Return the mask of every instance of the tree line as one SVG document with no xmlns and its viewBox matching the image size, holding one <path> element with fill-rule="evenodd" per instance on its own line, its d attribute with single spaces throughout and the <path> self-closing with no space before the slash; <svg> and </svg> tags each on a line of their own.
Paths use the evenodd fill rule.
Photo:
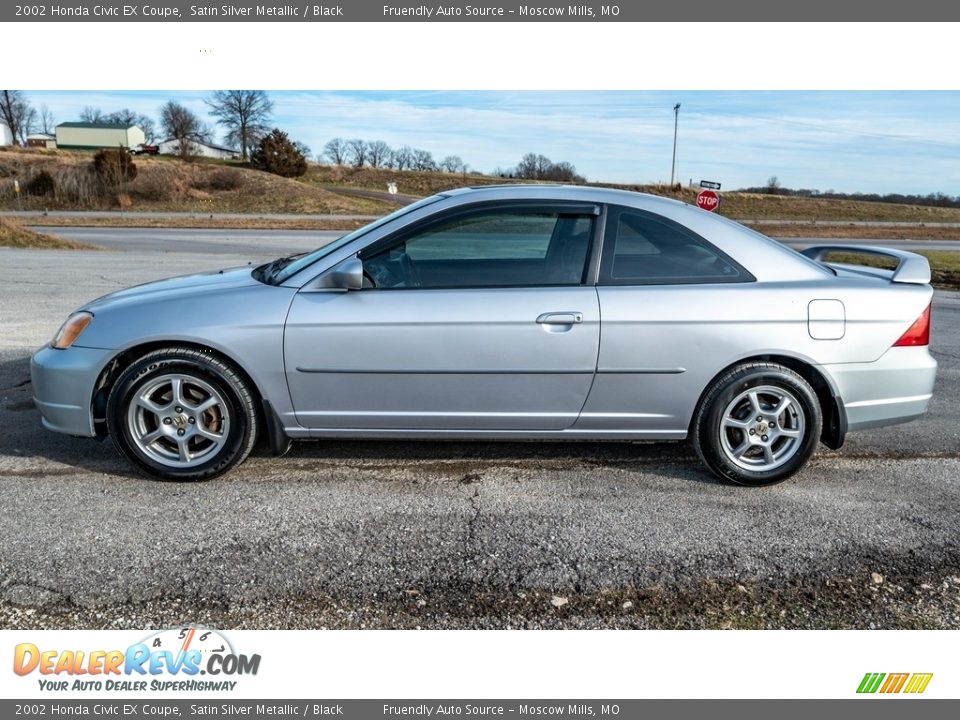
<svg viewBox="0 0 960 720">
<path fill-rule="evenodd" d="M 393 169 L 400 170 L 431 171 L 443 171 L 453 173 L 469 173 L 469 167 L 458 155 L 449 155 L 438 161 L 430 151 L 405 145 L 397 148 L 392 148 L 382 140 L 347 139 L 336 137 L 327 142 L 318 159 L 321 163 L 328 162 L 334 165 Z"/>
<path fill-rule="evenodd" d="M 802 188 L 795 189 L 782 187 L 779 180 L 776 176 L 772 176 L 763 187 L 745 187 L 740 192 L 798 197 L 823 198 L 823 199 L 889 203 L 950 208 L 960 208 L 960 195 L 952 196 L 941 192 L 924 194 L 884 193 L 868 193 L 856 192 L 850 193 L 838 192 L 831 189 L 821 191 L 816 189 Z"/>
<path fill-rule="evenodd" d="M 342 166 L 381 168 L 418 171 L 436 171 L 467 174 L 471 167 L 457 155 L 449 155 L 437 161 L 431 152 L 408 145 L 392 148 L 382 140 L 347 139 L 336 137 L 327 142 L 323 151 L 318 158 L 319 162 Z M 586 178 L 577 173 L 575 166 L 566 161 L 554 162 L 542 154 L 526 153 L 516 167 L 507 170 L 497 169 L 492 174 L 500 177 L 533 180 L 584 183 Z"/>
</svg>

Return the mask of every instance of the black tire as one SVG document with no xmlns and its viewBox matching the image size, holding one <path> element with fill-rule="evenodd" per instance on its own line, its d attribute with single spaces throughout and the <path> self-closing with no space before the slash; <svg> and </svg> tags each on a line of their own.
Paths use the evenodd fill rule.
<svg viewBox="0 0 960 720">
<path fill-rule="evenodd" d="M 151 352 L 135 361 L 118 377 L 109 394 L 106 415 L 108 431 L 119 452 L 136 468 L 152 478 L 177 481 L 203 481 L 222 475 L 246 459 L 256 443 L 258 432 L 258 415 L 255 395 L 249 384 L 234 367 L 211 353 L 192 348 L 175 346 Z M 224 416 L 229 419 L 221 436 L 219 449 L 208 441 L 209 457 L 189 467 L 176 467 L 159 461 L 140 446 L 128 420 L 128 412 L 141 391 L 153 381 L 169 375 L 191 378 L 215 391 L 224 402 Z M 204 444 L 204 439 L 198 437 L 195 442 Z"/>
<path fill-rule="evenodd" d="M 740 485 L 763 486 L 782 482 L 802 469 L 815 451 L 822 429 L 822 411 L 815 392 L 808 382 L 796 372 L 776 363 L 752 362 L 736 366 L 715 381 L 706 391 L 696 411 L 692 426 L 692 438 L 697 454 L 705 465 L 720 478 Z M 766 462 L 772 469 L 764 469 L 763 447 L 752 447 L 739 459 L 739 463 L 756 462 L 758 469 L 743 466 L 733 459 L 735 452 L 726 449 L 742 438 L 743 443 L 760 443 L 757 433 L 765 424 L 754 424 L 749 399 L 740 401 L 748 404 L 743 412 L 750 418 L 738 419 L 732 416 L 731 404 L 755 388 L 775 388 L 796 403 L 797 410 L 792 402 L 785 411 L 788 423 L 796 423 L 793 427 L 783 427 L 783 423 L 775 423 L 769 427 L 780 425 L 779 433 L 794 432 L 796 437 L 783 437 L 770 441 L 784 447 L 782 464 L 772 467 L 777 460 Z M 724 427 L 723 423 L 725 416 L 754 426 L 744 429 Z M 773 409 L 760 403 L 764 411 Z"/>
</svg>

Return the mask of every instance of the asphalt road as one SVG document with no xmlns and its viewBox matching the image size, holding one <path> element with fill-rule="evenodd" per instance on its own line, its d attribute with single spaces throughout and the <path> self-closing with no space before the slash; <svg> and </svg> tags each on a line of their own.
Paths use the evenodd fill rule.
<svg viewBox="0 0 960 720">
<path fill-rule="evenodd" d="M 936 294 L 932 349 L 941 365 L 932 412 L 912 424 L 851 435 L 842 451 L 821 450 L 803 474 L 779 486 L 754 490 L 719 484 L 702 469 L 687 444 L 343 442 L 301 443 L 286 458 L 254 457 L 228 477 L 193 485 L 152 482 L 131 473 L 109 443 L 63 437 L 43 430 L 32 404 L 28 370 L 29 352 L 46 341 L 71 309 L 94 296 L 154 278 L 263 260 L 297 248 L 291 238 L 260 240 L 239 252 L 217 240 L 218 253 L 185 248 L 168 233 L 169 251 L 158 252 L 146 240 L 122 252 L 0 251 L 0 627 L 157 627 L 187 620 L 226 627 L 960 627 L 960 294 Z"/>
<path fill-rule="evenodd" d="M 30 221 L 36 219 L 39 223 L 45 217 L 116 219 L 121 218 L 175 219 L 184 218 L 235 219 L 305 220 L 377 220 L 378 215 L 307 214 L 279 213 L 253 213 L 185 211 L 137 211 L 97 210 L 65 211 L 49 210 L 39 211 L 35 210 L 19 211 L 0 211 L 0 217 L 15 217 Z"/>
<path fill-rule="evenodd" d="M 59 227 L 38 225 L 30 227 L 35 230 L 116 250 L 197 253 L 244 253 L 253 247 L 266 250 L 275 250 L 274 255 L 311 250 L 342 235 L 347 231 L 210 229 L 91 227 Z M 791 246 L 802 247 L 814 244 L 876 245 L 894 248 L 921 250 L 939 249 L 944 250 L 960 250 L 960 241 L 945 240 L 838 239 L 834 238 L 801 237 L 782 240 Z"/>
</svg>

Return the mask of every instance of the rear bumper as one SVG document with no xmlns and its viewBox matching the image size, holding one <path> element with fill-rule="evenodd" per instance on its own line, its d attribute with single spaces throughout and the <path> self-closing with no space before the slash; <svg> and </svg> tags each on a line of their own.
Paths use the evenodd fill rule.
<svg viewBox="0 0 960 720">
<path fill-rule="evenodd" d="M 100 372 L 110 358 L 111 350 L 74 347 L 64 350 L 56 350 L 47 346 L 38 351 L 31 359 L 31 377 L 35 403 L 41 414 L 43 425 L 50 430 L 76 436 L 95 436 L 91 404 L 95 384 Z"/>
<path fill-rule="evenodd" d="M 926 347 L 892 347 L 876 362 L 833 364 L 821 366 L 833 380 L 837 395 L 843 398 L 849 432 L 906 422 L 926 413 L 933 392 L 937 363 Z"/>
</svg>

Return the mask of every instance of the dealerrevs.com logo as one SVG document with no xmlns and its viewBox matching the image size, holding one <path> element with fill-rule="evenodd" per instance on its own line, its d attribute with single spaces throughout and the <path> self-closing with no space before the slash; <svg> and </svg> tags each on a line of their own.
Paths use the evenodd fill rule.
<svg viewBox="0 0 960 720">
<path fill-rule="evenodd" d="M 36 674 L 40 689 L 46 691 L 233 691 L 237 684 L 236 676 L 257 675 L 262 656 L 237 653 L 222 633 L 196 626 L 184 626 L 157 633 L 122 650 L 46 649 L 30 643 L 22 643 L 15 646 L 13 670 L 16 674 L 24 677 Z"/>
<path fill-rule="evenodd" d="M 856 690 L 857 694 L 872 694 L 876 693 L 885 694 L 920 694 L 924 692 L 933 677 L 933 673 L 871 673 L 867 672 L 864 676 Z"/>
</svg>

